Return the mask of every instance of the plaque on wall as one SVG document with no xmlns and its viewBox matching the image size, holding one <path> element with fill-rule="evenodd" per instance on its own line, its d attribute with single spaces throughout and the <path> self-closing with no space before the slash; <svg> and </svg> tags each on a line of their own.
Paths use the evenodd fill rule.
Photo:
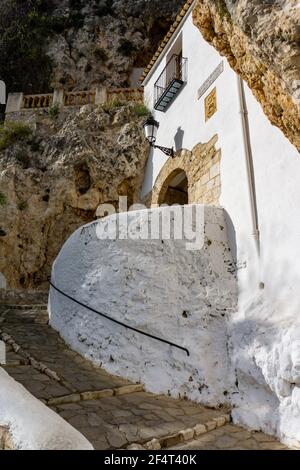
<svg viewBox="0 0 300 470">
<path fill-rule="evenodd" d="M 204 102 L 205 106 L 205 121 L 208 121 L 217 111 L 217 95 L 216 88 L 214 88 L 209 95 L 205 98 Z"/>
<path fill-rule="evenodd" d="M 223 72 L 224 70 L 224 62 L 222 61 L 218 66 L 211 74 L 208 78 L 202 85 L 199 89 L 198 92 L 198 100 L 200 99 L 211 86 Z"/>
</svg>

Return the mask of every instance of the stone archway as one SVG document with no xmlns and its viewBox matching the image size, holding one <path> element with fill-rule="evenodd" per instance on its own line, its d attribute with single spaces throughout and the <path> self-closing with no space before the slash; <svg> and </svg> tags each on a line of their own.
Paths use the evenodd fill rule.
<svg viewBox="0 0 300 470">
<path fill-rule="evenodd" d="M 158 196 L 158 205 L 166 204 L 170 205 L 175 204 L 179 204 L 181 205 L 188 204 L 188 181 L 186 173 L 183 169 L 178 168 L 171 172 L 164 182 Z"/>
<path fill-rule="evenodd" d="M 204 144 L 199 143 L 190 151 L 185 149 L 178 151 L 173 159 L 170 158 L 162 168 L 157 178 L 151 194 L 151 205 L 154 206 L 164 204 L 192 204 L 194 203 L 218 205 L 221 191 L 220 169 L 221 151 L 216 148 L 218 137 L 216 134 L 208 143 Z M 187 188 L 181 186 L 186 178 Z"/>
</svg>

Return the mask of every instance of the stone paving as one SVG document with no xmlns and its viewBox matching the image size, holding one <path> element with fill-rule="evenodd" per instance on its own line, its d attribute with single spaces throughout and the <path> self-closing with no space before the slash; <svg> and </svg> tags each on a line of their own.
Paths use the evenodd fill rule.
<svg viewBox="0 0 300 470">
<path fill-rule="evenodd" d="M 252 432 L 231 424 L 229 424 L 205 434 L 189 442 L 171 447 L 169 449 L 178 450 L 291 450 L 283 444 L 277 441 L 273 436 L 269 436 L 261 432 Z"/>
<path fill-rule="evenodd" d="M 13 377 L 27 388 L 32 394 L 46 403 L 57 413 L 88 438 L 96 449 L 108 449 L 125 448 L 133 443 L 145 444 L 153 439 L 162 439 L 198 425 L 210 423 L 214 420 L 222 420 L 226 410 L 217 410 L 209 409 L 185 400 L 179 400 L 144 392 L 141 386 L 136 386 L 121 378 L 112 376 L 99 367 L 95 366 L 70 349 L 53 329 L 49 327 L 47 311 L 40 309 L 17 309 L 1 306 L 0 311 L 0 339 L 5 340 L 7 344 L 7 365 L 3 367 Z M 181 443 L 177 449 L 206 449 L 210 448 L 225 449 L 242 447 L 246 449 L 256 445 L 260 448 L 281 448 L 281 444 L 261 433 L 251 433 L 232 425 L 227 425 L 203 435 L 189 443 Z"/>
</svg>

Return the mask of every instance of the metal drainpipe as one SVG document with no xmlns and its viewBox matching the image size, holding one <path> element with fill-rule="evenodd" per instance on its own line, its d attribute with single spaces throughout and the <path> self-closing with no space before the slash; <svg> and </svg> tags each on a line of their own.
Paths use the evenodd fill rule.
<svg viewBox="0 0 300 470">
<path fill-rule="evenodd" d="M 253 159 L 251 144 L 249 122 L 248 116 L 248 112 L 245 95 L 244 85 L 243 80 L 238 76 L 238 85 L 240 105 L 240 110 L 243 132 L 243 138 L 246 161 L 248 181 L 250 199 L 251 207 L 251 214 L 253 230 L 253 234 L 255 241 L 258 255 L 260 255 L 260 235 L 258 217 L 257 203 L 254 172 Z"/>
</svg>

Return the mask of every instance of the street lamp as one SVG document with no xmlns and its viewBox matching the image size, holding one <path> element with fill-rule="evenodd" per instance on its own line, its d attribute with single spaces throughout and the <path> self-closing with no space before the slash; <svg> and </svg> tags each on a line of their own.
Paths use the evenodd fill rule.
<svg viewBox="0 0 300 470">
<path fill-rule="evenodd" d="M 148 141 L 151 147 L 160 149 L 163 153 L 170 157 L 174 158 L 174 152 L 173 148 L 168 148 L 156 145 L 155 145 L 159 123 L 150 115 L 148 119 L 145 121 L 143 125 L 145 133 L 146 140 Z"/>
</svg>

